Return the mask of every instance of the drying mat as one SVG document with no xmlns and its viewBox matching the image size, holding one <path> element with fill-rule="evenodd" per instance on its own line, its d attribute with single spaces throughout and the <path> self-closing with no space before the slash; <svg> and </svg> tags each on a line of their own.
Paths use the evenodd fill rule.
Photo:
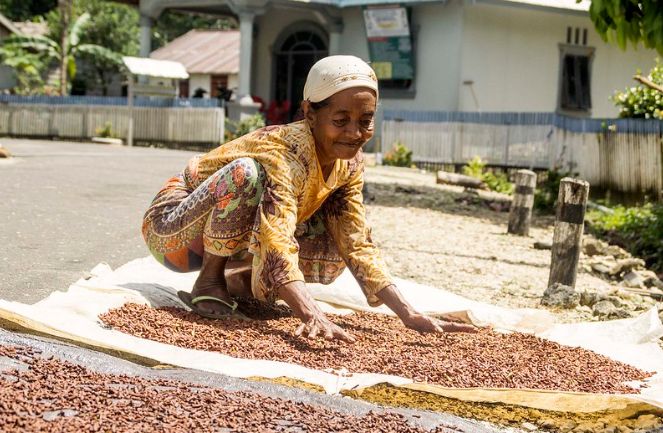
<svg viewBox="0 0 663 433">
<path fill-rule="evenodd" d="M 177 274 L 167 270 L 150 257 L 133 261 L 113 271 L 107 265 L 99 265 L 92 270 L 89 278 L 77 281 L 65 292 L 56 292 L 34 305 L 0 301 L 0 317 L 5 327 L 50 335 L 148 364 L 167 364 L 245 378 L 254 377 L 278 378 L 285 377 L 320 386 L 328 393 L 346 392 L 384 383 L 465 401 L 503 403 L 554 411 L 568 412 L 619 411 L 629 413 L 663 408 L 663 352 L 655 342 L 663 335 L 663 327 L 654 308 L 636 318 L 605 322 L 570 324 L 554 324 L 551 315 L 544 311 L 525 309 L 512 310 L 471 301 L 445 291 L 403 280 L 398 281 L 399 288 L 415 307 L 430 314 L 463 318 L 478 325 L 491 325 L 498 329 L 530 333 L 565 345 L 582 347 L 644 370 L 656 372 L 639 395 L 614 395 L 533 390 L 445 388 L 388 375 L 316 370 L 285 362 L 237 359 L 217 353 L 186 349 L 138 338 L 104 327 L 98 318 L 100 314 L 129 302 L 154 306 L 182 306 L 175 294 L 177 290 L 190 290 L 197 274 Z M 325 311 L 338 314 L 359 310 L 386 312 L 383 308 L 374 309 L 367 306 L 355 279 L 347 271 L 332 285 L 310 284 L 309 289 L 319 301 Z"/>
</svg>

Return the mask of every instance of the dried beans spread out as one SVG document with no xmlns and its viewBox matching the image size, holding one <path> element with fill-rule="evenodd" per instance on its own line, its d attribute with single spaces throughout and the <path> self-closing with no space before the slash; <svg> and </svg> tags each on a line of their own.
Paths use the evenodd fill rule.
<svg viewBox="0 0 663 433">
<path fill-rule="evenodd" d="M 397 318 L 372 313 L 357 313 L 345 316 L 331 316 L 332 320 L 353 335 L 357 340 L 354 344 L 294 337 L 293 333 L 299 323 L 284 307 L 267 307 L 244 302 L 244 313 L 260 320 L 248 321 L 234 319 L 210 320 L 178 308 L 155 308 L 129 303 L 100 316 L 101 320 L 115 329 L 139 337 L 187 348 L 218 352 L 240 358 L 285 361 L 319 369 L 346 369 L 352 372 L 380 373 L 400 376 L 423 382 L 450 387 L 522 388 L 601 393 L 638 393 L 623 382 L 642 380 L 652 374 L 584 349 L 569 347 L 521 333 L 501 334 L 484 328 L 477 334 L 422 334 L 405 328 Z"/>
</svg>

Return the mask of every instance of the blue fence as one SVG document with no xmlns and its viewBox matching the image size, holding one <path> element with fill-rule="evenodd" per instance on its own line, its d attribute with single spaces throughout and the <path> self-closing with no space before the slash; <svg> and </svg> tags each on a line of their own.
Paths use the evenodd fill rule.
<svg viewBox="0 0 663 433">
<path fill-rule="evenodd" d="M 126 106 L 128 103 L 128 98 L 124 97 L 82 96 L 40 96 L 0 95 L 0 104 L 34 104 L 57 105 L 90 105 L 113 106 Z M 222 106 L 220 100 L 216 99 L 192 98 L 174 98 L 152 97 L 139 96 L 134 98 L 134 105 L 141 107 L 171 108 L 176 107 L 209 108 L 214 108 Z"/>
<path fill-rule="evenodd" d="M 383 120 L 416 122 L 455 123 L 472 123 L 498 125 L 551 125 L 567 131 L 579 133 L 593 133 L 604 132 L 608 130 L 620 133 L 628 133 L 659 134 L 663 133 L 663 120 L 649 119 L 622 119 L 600 118 L 578 118 L 565 116 L 554 113 L 545 113 L 529 112 L 525 113 L 507 112 L 496 112 L 484 113 L 476 112 L 422 111 L 385 110 L 383 116 Z"/>
</svg>

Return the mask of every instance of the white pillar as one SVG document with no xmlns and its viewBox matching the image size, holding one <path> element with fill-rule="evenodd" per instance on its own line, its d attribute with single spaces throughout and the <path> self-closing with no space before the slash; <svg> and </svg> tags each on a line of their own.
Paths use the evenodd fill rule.
<svg viewBox="0 0 663 433">
<path fill-rule="evenodd" d="M 238 100 L 242 105 L 253 104 L 253 100 L 250 98 L 251 92 L 251 74 L 252 52 L 253 26 L 255 14 L 251 12 L 239 12 L 240 42 L 240 58 L 239 77 Z"/>
<path fill-rule="evenodd" d="M 338 21 L 333 23 L 329 26 L 329 55 L 335 55 L 340 54 L 340 41 L 341 35 L 343 31 L 343 26 L 342 22 Z"/>
<path fill-rule="evenodd" d="M 141 57 L 149 57 L 151 52 L 151 36 L 152 28 L 154 21 L 151 17 L 141 14 L 140 17 L 140 48 L 139 52 Z"/>
</svg>

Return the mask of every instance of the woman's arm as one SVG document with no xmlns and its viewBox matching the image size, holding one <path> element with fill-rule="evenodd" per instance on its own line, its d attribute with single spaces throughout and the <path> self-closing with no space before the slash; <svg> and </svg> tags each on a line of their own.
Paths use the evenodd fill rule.
<svg viewBox="0 0 663 433">
<path fill-rule="evenodd" d="M 461 324 L 443 321 L 418 313 L 404 298 L 395 285 L 389 285 L 377 293 L 376 296 L 395 313 L 407 327 L 420 332 L 477 332 L 477 328 L 471 325 Z"/>
</svg>

